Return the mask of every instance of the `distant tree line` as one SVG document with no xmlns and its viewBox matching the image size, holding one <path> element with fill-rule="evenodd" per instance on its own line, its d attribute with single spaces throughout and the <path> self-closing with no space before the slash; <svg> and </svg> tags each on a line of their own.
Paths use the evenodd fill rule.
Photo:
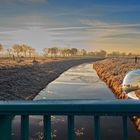
<svg viewBox="0 0 140 140">
<path fill-rule="evenodd" d="M 53 47 L 51 48 L 45 48 L 43 49 L 44 55 L 44 56 L 49 57 L 47 56 L 55 57 L 59 56 L 66 57 L 80 55 L 81 54 L 79 50 L 76 48 L 61 48 Z"/>
<path fill-rule="evenodd" d="M 87 56 L 104 57 L 111 57 L 128 56 L 136 56 L 136 54 L 128 53 L 127 55 L 124 51 L 123 53 L 116 51 L 110 52 L 112 53 L 108 53 L 104 50 L 96 51 L 88 51 L 84 49 L 72 48 L 62 48 L 56 47 L 53 47 L 49 48 L 44 48 L 42 51 L 41 57 L 42 56 L 46 58 L 49 57 L 65 57 L 82 56 Z M 0 53 L 1 55 L 3 51 L 4 56 L 15 59 L 16 58 L 25 58 L 29 57 L 29 58 L 33 57 L 37 57 L 37 53 L 38 54 L 34 48 L 26 44 L 14 44 L 11 48 L 5 49 L 5 48 L 1 43 L 0 45 Z"/>
<path fill-rule="evenodd" d="M 14 57 L 12 58 L 16 57 L 18 58 L 21 57 L 33 57 L 34 56 L 36 51 L 35 50 L 34 48 L 28 45 L 24 44 L 14 44 L 11 48 L 5 49 L 5 48 L 1 43 L 0 46 L 0 52 L 5 51 L 6 55 L 7 53 L 6 57 L 8 54 L 8 57 Z"/>
</svg>

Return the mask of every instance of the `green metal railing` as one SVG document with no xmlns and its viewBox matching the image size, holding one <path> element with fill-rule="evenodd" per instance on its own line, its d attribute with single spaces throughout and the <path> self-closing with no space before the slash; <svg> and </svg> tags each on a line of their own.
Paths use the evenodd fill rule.
<svg viewBox="0 0 140 140">
<path fill-rule="evenodd" d="M 139 115 L 140 115 L 140 103 L 139 101 L 131 100 L 109 100 L 105 101 L 101 100 L 43 100 L 39 101 L 0 101 L 0 140 L 10 140 L 11 138 L 11 128 L 12 118 L 16 115 L 21 115 L 21 140 L 28 140 L 29 138 L 29 116 L 32 115 L 43 115 L 44 117 L 44 140 L 51 140 L 51 116 L 54 115 L 64 115 L 68 116 L 68 140 L 74 140 L 74 116 L 82 115 L 85 116 L 87 115 L 94 116 L 94 122 L 95 128 L 94 132 L 95 136 L 95 140 L 100 140 L 100 116 L 122 116 L 123 124 L 122 122 L 123 128 L 123 132 L 124 140 L 128 140 L 127 122 L 127 118 L 132 116 Z"/>
</svg>

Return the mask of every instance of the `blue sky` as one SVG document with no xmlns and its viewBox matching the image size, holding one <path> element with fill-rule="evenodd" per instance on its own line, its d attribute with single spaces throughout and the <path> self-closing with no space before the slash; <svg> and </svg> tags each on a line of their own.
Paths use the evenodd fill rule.
<svg viewBox="0 0 140 140">
<path fill-rule="evenodd" d="M 103 49 L 109 51 L 115 51 L 138 52 L 140 49 L 140 40 L 139 42 L 140 34 L 140 0 L 0 0 L 0 43 L 1 43 L 8 47 L 16 43 L 25 43 L 30 45 L 34 47 L 40 51 L 45 47 L 70 47 L 85 48 L 88 50 L 98 50 Z"/>
</svg>

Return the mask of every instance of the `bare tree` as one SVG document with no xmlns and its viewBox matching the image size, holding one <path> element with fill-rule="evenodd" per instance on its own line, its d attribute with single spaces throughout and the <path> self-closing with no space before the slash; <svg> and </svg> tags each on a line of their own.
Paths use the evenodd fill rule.
<svg viewBox="0 0 140 140">
<path fill-rule="evenodd" d="M 12 56 L 12 49 L 8 48 L 10 49 L 7 49 L 7 51 L 9 58 Z"/>
<path fill-rule="evenodd" d="M 24 53 L 24 57 L 28 56 L 27 55 L 28 49 L 29 49 L 28 45 L 24 44 L 22 44 L 22 52 Z"/>
<path fill-rule="evenodd" d="M 71 51 L 71 55 L 76 55 L 78 51 L 78 49 L 76 48 L 72 48 Z"/>
<path fill-rule="evenodd" d="M 2 52 L 4 48 L 4 47 L 1 43 L 0 45 L 0 52 Z"/>
<path fill-rule="evenodd" d="M 101 50 L 98 52 L 96 52 L 96 56 L 102 57 L 106 57 L 107 53 L 105 50 Z"/>
<path fill-rule="evenodd" d="M 1 52 L 4 48 L 4 47 L 1 43 L 0 45 L 0 50 Z"/>
<path fill-rule="evenodd" d="M 56 47 L 52 47 L 54 48 L 49 48 L 48 51 L 48 53 L 52 54 L 50 55 L 55 57 L 56 57 L 56 56 L 58 52 L 58 48 Z"/>
<path fill-rule="evenodd" d="M 28 51 L 29 57 L 33 57 L 31 56 L 35 54 L 35 49 L 30 46 L 28 46 Z"/>
<path fill-rule="evenodd" d="M 81 53 L 84 57 L 87 53 L 88 52 L 84 49 L 83 50 L 82 48 Z"/>
<path fill-rule="evenodd" d="M 48 48 L 44 48 L 43 51 L 44 56 L 47 57 L 49 53 L 49 49 Z"/>
<path fill-rule="evenodd" d="M 71 56 L 71 49 L 65 48 L 61 50 L 61 54 L 64 56 L 62 57 Z"/>
<path fill-rule="evenodd" d="M 116 51 L 111 52 L 113 53 L 108 54 L 108 56 L 115 57 L 116 57 L 120 56 L 120 52 Z"/>
<path fill-rule="evenodd" d="M 17 44 L 14 44 L 12 47 L 14 54 L 15 52 L 18 58 L 19 56 L 22 51 L 23 50 L 21 45 Z"/>
<path fill-rule="evenodd" d="M 64 58 L 67 54 L 67 49 L 62 49 L 61 52 L 61 53 Z"/>
<path fill-rule="evenodd" d="M 89 56 L 96 56 L 96 52 L 91 51 L 87 53 Z"/>
</svg>

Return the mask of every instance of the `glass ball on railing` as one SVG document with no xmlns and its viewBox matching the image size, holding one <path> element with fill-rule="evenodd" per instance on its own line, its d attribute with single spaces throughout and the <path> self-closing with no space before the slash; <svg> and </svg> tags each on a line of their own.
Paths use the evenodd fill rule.
<svg viewBox="0 0 140 140">
<path fill-rule="evenodd" d="M 133 70 L 129 72 L 128 72 L 124 78 L 122 86 L 123 92 L 127 94 L 129 98 L 136 99 L 140 99 L 140 69 L 135 69 L 137 70 Z"/>
</svg>

